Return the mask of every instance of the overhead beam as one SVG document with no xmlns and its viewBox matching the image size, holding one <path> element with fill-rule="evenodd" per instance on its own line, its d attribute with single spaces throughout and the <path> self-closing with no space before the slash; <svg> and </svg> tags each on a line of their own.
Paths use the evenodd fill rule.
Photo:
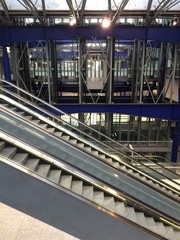
<svg viewBox="0 0 180 240">
<path fill-rule="evenodd" d="M 42 0 L 42 8 L 44 20 L 45 23 L 46 21 L 46 9 L 45 0 Z"/>
<path fill-rule="evenodd" d="M 120 16 L 128 2 L 130 1 L 128 0 L 123 0 L 118 9 L 113 17 L 112 22 L 112 24 L 115 24 L 119 16 Z"/>
<path fill-rule="evenodd" d="M 146 21 L 147 21 L 149 16 L 152 4 L 152 1 L 154 0 L 148 0 L 147 10 L 146 17 Z"/>
<path fill-rule="evenodd" d="M 1 6 L 2 4 L 3 10 L 4 12 L 6 17 L 5 22 L 11 22 L 9 15 L 8 8 L 6 3 L 5 0 L 0 0 Z"/>
<path fill-rule="evenodd" d="M 53 40 L 51 39 L 57 40 L 69 38 L 74 38 L 75 40 L 78 36 L 82 36 L 88 38 L 92 38 L 92 36 L 97 37 L 102 37 L 106 38 L 108 36 L 113 36 L 117 39 L 126 40 L 132 40 L 136 39 L 143 40 L 151 40 L 160 42 L 164 42 L 179 43 L 180 41 L 180 27 L 172 27 L 168 26 L 164 27 L 160 26 L 114 26 L 108 29 L 102 29 L 101 26 L 74 26 L 73 28 L 69 26 L 63 26 L 57 25 L 59 26 L 0 26 L 0 43 L 1 45 L 5 44 L 9 44 L 21 42 L 25 42 L 41 40 Z"/>
<path fill-rule="evenodd" d="M 154 12 L 153 16 L 148 19 L 148 21 L 149 23 L 153 21 L 156 18 L 162 15 L 162 13 L 168 11 L 171 7 L 172 6 L 176 5 L 179 1 L 180 0 L 172 0 L 174 1 L 170 0 L 164 0 L 166 1 L 161 1 L 154 11 Z"/>
<path fill-rule="evenodd" d="M 42 19 L 38 13 L 38 12 L 35 6 L 32 2 L 31 0 L 18 0 L 19 3 L 23 5 L 26 9 L 30 11 L 32 15 L 34 15 L 42 24 Z"/>
<path fill-rule="evenodd" d="M 134 104 L 130 103 L 132 104 L 56 104 L 55 106 L 63 111 L 63 112 L 71 114 L 72 113 L 97 113 L 101 112 L 106 113 L 115 113 L 131 115 L 143 117 L 154 118 L 163 119 L 171 121 L 180 121 L 180 104 Z"/>
</svg>

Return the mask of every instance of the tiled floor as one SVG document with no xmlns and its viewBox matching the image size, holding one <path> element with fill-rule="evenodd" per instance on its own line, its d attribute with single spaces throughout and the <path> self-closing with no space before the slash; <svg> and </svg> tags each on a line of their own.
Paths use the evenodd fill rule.
<svg viewBox="0 0 180 240">
<path fill-rule="evenodd" d="M 0 240 L 76 240 L 78 239 L 74 237 L 63 232 L 44 223 L 27 215 L 7 206 L 1 203 L 0 204 Z"/>
</svg>

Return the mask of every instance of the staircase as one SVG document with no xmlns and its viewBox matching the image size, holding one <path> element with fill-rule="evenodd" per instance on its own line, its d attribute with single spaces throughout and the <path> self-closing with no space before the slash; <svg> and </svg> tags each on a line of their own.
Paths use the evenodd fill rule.
<svg viewBox="0 0 180 240">
<path fill-rule="evenodd" d="M 72 196 L 80 201 L 84 202 L 88 205 L 93 206 L 96 210 L 107 214 L 121 222 L 128 223 L 128 225 L 133 226 L 140 231 L 150 234 L 158 239 L 163 239 L 180 240 L 180 227 L 178 222 L 163 214 L 145 204 L 133 199 L 107 184 L 92 177 L 76 169 L 72 166 L 66 164 L 57 159 L 14 137 L 2 131 L 0 133 L 0 158 L 2 162 L 25 173 L 25 174 L 51 185 L 53 187 L 63 191 Z M 11 181 L 7 177 L 4 181 Z"/>
</svg>

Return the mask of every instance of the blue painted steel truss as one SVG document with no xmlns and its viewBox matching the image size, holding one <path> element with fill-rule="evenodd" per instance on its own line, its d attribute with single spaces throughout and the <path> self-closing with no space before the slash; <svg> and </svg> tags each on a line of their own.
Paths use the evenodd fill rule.
<svg viewBox="0 0 180 240">
<path fill-rule="evenodd" d="M 42 40 L 51 40 L 68 39 L 70 38 L 75 39 L 79 36 L 87 38 L 91 38 L 92 36 L 101 38 L 105 38 L 108 36 L 113 36 L 117 38 L 115 39 L 128 40 L 138 39 L 141 40 L 153 40 L 155 41 L 176 43 L 180 42 L 180 27 L 172 27 L 166 26 L 168 27 L 158 26 L 122 26 L 114 26 L 108 29 L 103 29 L 99 26 L 73 26 L 75 27 L 69 26 L 0 26 L 0 45 L 6 45 L 14 43 L 23 42 Z"/>
</svg>

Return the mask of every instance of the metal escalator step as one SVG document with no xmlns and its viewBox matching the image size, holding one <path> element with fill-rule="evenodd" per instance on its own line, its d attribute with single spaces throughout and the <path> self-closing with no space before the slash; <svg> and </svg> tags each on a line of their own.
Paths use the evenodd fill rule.
<svg viewBox="0 0 180 240">
<path fill-rule="evenodd" d="M 47 177 L 48 173 L 50 169 L 50 166 L 52 165 L 48 164 L 39 164 L 36 171 L 38 174 L 44 177 Z"/>
<path fill-rule="evenodd" d="M 134 173 L 132 169 L 128 169 L 128 173 L 134 174 Z"/>
<path fill-rule="evenodd" d="M 115 203 L 115 211 L 122 216 L 124 216 L 124 218 L 127 214 L 127 212 L 125 206 L 123 202 L 118 201 L 116 202 Z"/>
<path fill-rule="evenodd" d="M 16 111 L 15 112 L 17 111 L 17 107 L 10 107 L 8 108 L 12 111 Z"/>
<path fill-rule="evenodd" d="M 166 231 L 166 229 L 164 225 L 160 222 L 156 222 L 155 226 L 149 226 L 149 230 L 150 229 L 154 232 L 161 235 L 165 235 L 164 234 Z"/>
<path fill-rule="evenodd" d="M 87 146 L 83 148 L 85 149 L 84 150 L 88 151 L 89 153 L 91 151 L 91 147 Z"/>
<path fill-rule="evenodd" d="M 127 218 L 135 222 L 137 222 L 137 216 L 135 211 L 133 207 L 127 207 L 126 209 L 127 213 L 126 218 Z"/>
<path fill-rule="evenodd" d="M 23 111 L 16 111 L 17 114 L 21 116 L 24 116 L 25 112 Z"/>
<path fill-rule="evenodd" d="M 70 137 L 69 135 L 66 135 L 62 136 L 63 140 L 69 141 Z"/>
<path fill-rule="evenodd" d="M 146 218 L 144 214 L 145 213 L 140 212 L 136 212 L 136 217 L 139 224 L 145 227 L 147 227 L 148 224 L 147 223 Z"/>
<path fill-rule="evenodd" d="M 43 123 L 41 123 L 40 126 L 41 128 L 46 129 L 48 125 L 49 124 Z"/>
<path fill-rule="evenodd" d="M 39 163 L 39 159 L 33 158 L 31 158 L 27 160 L 24 165 L 26 165 L 24 166 L 34 171 L 37 167 Z"/>
<path fill-rule="evenodd" d="M 29 120 L 32 120 L 34 118 L 30 115 L 25 115 L 25 118 Z"/>
<path fill-rule="evenodd" d="M 112 165 L 116 167 L 119 167 L 119 165 L 120 167 L 119 162 L 113 162 Z"/>
<path fill-rule="evenodd" d="M 168 239 L 173 239 L 171 240 L 178 239 L 179 240 L 180 238 L 180 233 L 177 239 L 175 232 L 172 228 L 172 227 L 167 226 L 165 227 L 166 231 L 164 234 L 164 238 L 165 237 Z"/>
<path fill-rule="evenodd" d="M 20 164 L 26 163 L 25 162 L 28 158 L 28 153 L 16 153 L 12 158 L 12 160 Z"/>
<path fill-rule="evenodd" d="M 60 179 L 60 183 L 59 184 L 63 187 L 70 189 L 71 187 L 72 180 L 72 176 L 70 175 L 62 175 Z"/>
<path fill-rule="evenodd" d="M 77 143 L 77 146 L 81 148 L 84 148 L 84 143 Z"/>
<path fill-rule="evenodd" d="M 94 191 L 93 190 L 93 186 L 83 186 L 83 188 L 82 195 L 86 198 L 90 200 L 93 200 L 93 195 Z"/>
<path fill-rule="evenodd" d="M 38 119 L 34 119 L 31 121 L 35 124 L 39 124 L 40 122 L 40 120 Z"/>
<path fill-rule="evenodd" d="M 155 226 L 156 224 L 153 218 L 151 217 L 146 217 L 146 221 L 148 226 Z"/>
<path fill-rule="evenodd" d="M 140 178 L 140 174 L 138 172 L 134 172 L 134 176 L 138 177 L 139 178 Z"/>
<path fill-rule="evenodd" d="M 80 195 L 82 195 L 83 187 L 83 181 L 78 181 L 80 180 L 76 181 L 77 180 L 73 181 L 72 180 L 71 190 L 76 193 Z"/>
<path fill-rule="evenodd" d="M 55 129 L 54 127 L 48 127 L 47 130 L 52 133 L 54 133 Z"/>
<path fill-rule="evenodd" d="M 0 141 L 0 152 L 5 146 L 5 142 L 4 141 Z"/>
<path fill-rule="evenodd" d="M 99 153 L 97 150 L 92 150 L 91 152 L 95 155 L 97 156 Z"/>
<path fill-rule="evenodd" d="M 114 197 L 106 197 L 108 196 L 104 197 L 104 199 L 103 206 L 109 209 L 114 211 L 115 209 L 115 202 Z"/>
<path fill-rule="evenodd" d="M 77 140 L 75 139 L 70 139 L 69 142 L 75 145 L 77 144 Z"/>
<path fill-rule="evenodd" d="M 110 163 L 114 162 L 113 161 L 112 158 L 106 158 L 106 161 Z"/>
<path fill-rule="evenodd" d="M 106 158 L 105 154 L 98 154 L 98 157 L 105 159 Z"/>
<path fill-rule="evenodd" d="M 17 150 L 17 148 L 15 147 L 4 147 L 0 153 L 0 155 L 1 155 L 7 158 L 12 158 L 16 152 Z"/>
<path fill-rule="evenodd" d="M 180 238 L 180 231 L 174 230 L 175 235 L 175 239 L 179 240 Z"/>
<path fill-rule="evenodd" d="M 54 132 L 55 135 L 59 137 L 63 136 L 62 135 L 62 132 L 60 131 L 56 132 Z"/>
<path fill-rule="evenodd" d="M 94 191 L 93 195 L 94 199 L 94 203 L 95 202 L 101 205 L 104 203 L 104 192 L 100 191 Z"/>
<path fill-rule="evenodd" d="M 120 165 L 120 168 L 126 171 L 127 171 L 127 169 L 125 165 Z"/>
<path fill-rule="evenodd" d="M 48 178 L 52 181 L 56 183 L 59 183 L 60 178 L 61 174 L 61 170 L 57 170 L 53 169 L 52 171 L 51 169 L 48 175 Z"/>
</svg>

